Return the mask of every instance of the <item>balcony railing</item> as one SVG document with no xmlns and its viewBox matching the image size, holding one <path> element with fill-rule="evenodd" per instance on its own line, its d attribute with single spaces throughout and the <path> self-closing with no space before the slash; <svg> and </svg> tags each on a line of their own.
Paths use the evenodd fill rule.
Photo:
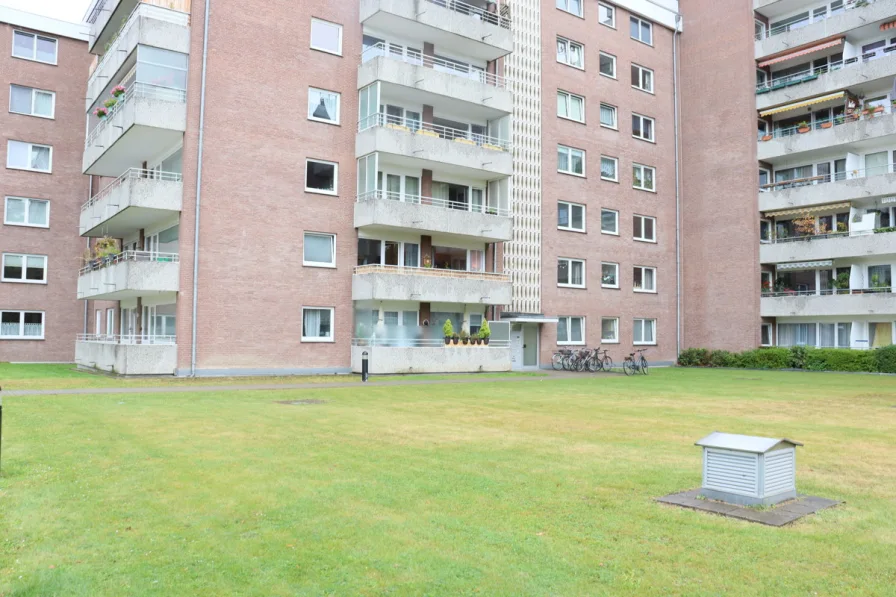
<svg viewBox="0 0 896 597">
<path fill-rule="evenodd" d="M 428 2 L 471 17 L 479 19 L 485 22 L 499 26 L 506 29 L 511 29 L 510 12 L 510 8 L 508 4 L 505 0 L 500 0 L 496 1 L 497 12 L 491 12 L 486 8 L 471 5 L 460 0 L 427 0 Z"/>
<path fill-rule="evenodd" d="M 403 275 L 435 277 L 450 278 L 458 278 L 496 282 L 510 282 L 510 276 L 502 273 L 486 272 L 474 272 L 462 270 L 384 265 L 374 264 L 354 267 L 353 273 L 358 275 L 369 274 L 380 274 Z"/>
<path fill-rule="evenodd" d="M 859 64 L 864 64 L 870 61 L 892 55 L 896 50 L 896 43 L 872 52 L 864 54 L 860 57 L 853 57 L 848 59 L 832 62 L 826 65 L 815 67 L 796 73 L 767 81 L 756 86 L 756 94 L 763 94 L 768 92 L 814 80 L 821 75 Z"/>
<path fill-rule="evenodd" d="M 842 115 L 831 118 L 816 121 L 809 125 L 810 131 L 803 133 L 799 133 L 800 126 L 783 127 L 775 129 L 769 134 L 764 135 L 760 132 L 756 134 L 760 141 L 771 139 L 765 139 L 766 135 L 775 138 L 780 138 L 794 136 L 800 134 L 808 134 L 814 131 L 827 129 L 861 120 L 865 121 L 874 119 L 884 115 L 884 112 L 865 113 L 863 112 L 852 115 Z"/>
<path fill-rule="evenodd" d="M 352 346 L 375 347 L 410 347 L 433 348 L 445 346 L 444 338 L 389 338 L 372 337 L 368 338 L 352 338 Z M 506 340 L 490 339 L 489 345 L 479 344 L 475 346 L 499 348 L 505 348 L 510 345 L 510 341 Z M 463 346 L 462 340 L 456 346 Z M 438 330 L 440 334 L 442 330 Z"/>
<path fill-rule="evenodd" d="M 186 91 L 167 87 L 163 87 L 141 82 L 132 82 L 124 94 L 119 97 L 117 103 L 108 110 L 107 116 L 98 123 L 86 138 L 85 148 L 89 148 L 92 143 L 102 134 L 129 101 L 133 101 L 137 98 L 151 99 L 179 103 L 186 103 Z"/>
<path fill-rule="evenodd" d="M 789 243 L 805 241 L 843 237 L 847 237 L 851 234 L 847 231 L 844 232 L 831 232 L 807 235 L 798 235 L 786 237 L 777 237 L 770 239 L 764 239 L 760 241 L 763 244 L 772 244 Z"/>
<path fill-rule="evenodd" d="M 483 134 L 474 133 L 469 130 L 461 130 L 425 122 L 418 120 L 381 113 L 376 113 L 360 120 L 358 130 L 362 132 L 374 127 L 383 127 L 408 133 L 445 139 L 460 143 L 478 146 L 489 150 L 510 152 L 511 148 L 510 142 Z"/>
<path fill-rule="evenodd" d="M 894 163 L 887 164 L 863 169 L 855 169 L 847 171 L 788 180 L 765 184 L 760 186 L 760 192 L 767 192 L 840 181 L 853 179 L 857 179 L 892 173 L 894 172 Z"/>
<path fill-rule="evenodd" d="M 839 289 L 785 290 L 766 292 L 762 292 L 761 296 L 774 298 L 781 297 L 829 296 L 838 295 L 844 295 L 875 294 L 892 293 L 894 288 L 887 286 L 883 287 L 877 287 L 858 289 Z"/>
<path fill-rule="evenodd" d="M 484 84 L 500 88 L 507 88 L 508 81 L 505 77 L 487 72 L 464 63 L 460 63 L 426 55 L 416 50 L 406 49 L 399 47 L 391 47 L 383 41 L 364 50 L 361 55 L 362 64 L 379 57 L 383 57 L 393 60 L 419 66 L 424 66 L 445 73 L 469 80 L 477 81 Z"/>
<path fill-rule="evenodd" d="M 110 183 L 80 207 L 82 212 L 86 211 L 94 205 L 107 197 L 114 191 L 128 181 L 137 179 L 146 180 L 157 180 L 169 182 L 182 182 L 182 174 L 178 173 L 148 170 L 137 168 L 131 168 L 125 172 L 122 176 Z"/>
<path fill-rule="evenodd" d="M 76 341 L 81 342 L 123 345 L 176 345 L 176 336 L 152 335 L 141 335 L 137 334 L 123 335 L 93 334 L 78 334 Z"/>
<path fill-rule="evenodd" d="M 822 21 L 834 16 L 841 14 L 850 9 L 858 8 L 854 5 L 861 0 L 847 0 L 844 6 L 840 8 L 832 10 L 826 10 L 823 15 L 814 14 L 810 11 L 805 20 L 803 20 L 774 28 L 755 35 L 755 40 L 760 41 L 765 38 L 771 37 L 799 29 L 814 23 Z M 869 4 L 875 0 L 867 0 Z"/>
<path fill-rule="evenodd" d="M 118 264 L 128 262 L 156 262 L 175 263 L 179 262 L 179 255 L 172 253 L 162 253 L 150 251 L 126 251 L 113 255 L 93 259 L 79 270 L 79 275 L 85 275 L 91 272 L 96 271 Z"/>
<path fill-rule="evenodd" d="M 380 200 L 385 200 L 430 206 L 445 209 L 450 209 L 503 217 L 508 217 L 512 215 L 511 210 L 484 205 L 474 205 L 469 202 L 462 202 L 397 192 L 377 190 L 361 194 L 356 197 L 357 203 Z"/>
</svg>

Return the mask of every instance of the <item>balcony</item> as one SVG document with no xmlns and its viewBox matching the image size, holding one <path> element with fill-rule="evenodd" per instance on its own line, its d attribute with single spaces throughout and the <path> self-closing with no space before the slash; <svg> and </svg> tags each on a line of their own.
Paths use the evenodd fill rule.
<svg viewBox="0 0 896 597">
<path fill-rule="evenodd" d="M 354 340 L 351 351 L 352 372 L 361 373 L 362 354 L 367 352 L 370 374 L 438 373 L 501 372 L 511 371 L 511 351 L 508 341 L 491 341 L 488 346 L 445 345 L 442 339 L 431 341 L 421 340 L 408 342 L 403 346 L 384 346 L 365 340 Z"/>
<path fill-rule="evenodd" d="M 174 375 L 177 363 L 177 351 L 176 338 L 172 336 L 141 337 L 137 336 L 110 336 L 82 334 L 77 337 L 75 349 L 75 363 L 80 366 L 125 375 Z"/>
<path fill-rule="evenodd" d="M 894 168 L 890 165 L 883 171 L 879 168 L 854 170 L 835 174 L 833 178 L 829 175 L 824 175 L 769 184 L 761 186 L 759 196 L 759 210 L 763 212 L 791 208 L 797 208 L 862 199 L 867 200 L 892 195 L 896 184 L 896 174 L 890 171 Z"/>
<path fill-rule="evenodd" d="M 354 227 L 359 228 L 372 228 L 386 232 L 416 230 L 428 234 L 447 234 L 465 239 L 489 242 L 501 242 L 512 240 L 512 218 L 508 209 L 490 206 L 477 207 L 436 198 L 404 195 L 392 192 L 375 191 L 359 195 L 356 199 L 354 214 Z"/>
<path fill-rule="evenodd" d="M 491 120 L 513 111 L 512 95 L 508 87 L 508 82 L 504 77 L 478 70 L 472 67 L 417 53 L 397 53 L 388 51 L 385 44 L 379 43 L 364 51 L 358 74 L 358 89 L 362 88 L 377 81 L 401 87 L 393 96 L 401 97 L 411 93 L 423 92 L 437 97 L 422 102 L 432 104 L 436 98 L 450 103 L 456 103 L 456 111 L 472 117 L 471 112 L 481 113 L 482 120 Z"/>
<path fill-rule="evenodd" d="M 513 40 L 509 15 L 510 9 L 507 2 L 502 1 L 492 4 L 494 12 L 488 9 L 489 2 L 482 0 L 469 0 L 469 3 L 458 0 L 360 0 L 360 22 L 377 30 L 398 33 L 409 39 L 426 39 L 449 54 L 474 57 L 481 60 L 493 60 L 513 52 Z"/>
<path fill-rule="evenodd" d="M 141 2 L 136 7 L 113 40 L 103 56 L 98 57 L 88 80 L 85 110 L 89 110 L 95 101 L 115 79 L 117 73 L 127 63 L 133 63 L 130 59 L 138 45 L 142 45 L 189 54 L 190 44 L 189 14 Z"/>
<path fill-rule="evenodd" d="M 375 152 L 401 157 L 395 162 L 414 168 L 438 169 L 449 173 L 478 179 L 498 176 L 511 176 L 513 172 L 513 162 L 510 143 L 502 139 L 404 118 L 378 113 L 359 121 L 359 132 L 356 138 L 356 158 Z"/>
<path fill-rule="evenodd" d="M 135 82 L 130 85 L 114 107 L 110 109 L 108 115 L 95 126 L 86 139 L 82 168 L 83 173 L 111 177 L 117 176 L 133 164 L 142 162 L 145 156 L 160 154 L 173 147 L 182 139 L 186 126 L 186 92 L 181 90 Z"/>
<path fill-rule="evenodd" d="M 896 113 L 883 113 L 872 116 L 863 116 L 860 121 L 847 117 L 838 117 L 823 123 L 818 123 L 807 133 L 798 133 L 796 127 L 792 127 L 775 130 L 771 140 L 758 143 L 758 160 L 765 161 L 802 152 L 807 152 L 853 144 L 859 141 L 866 142 L 896 134 Z"/>
<path fill-rule="evenodd" d="M 179 289 L 179 256 L 175 254 L 138 251 L 127 251 L 108 257 L 94 259 L 80 270 L 77 289 L 77 298 L 93 300 L 119 300 L 150 295 L 175 294 Z"/>
<path fill-rule="evenodd" d="M 770 264 L 792 262 L 802 262 L 833 259 L 864 257 L 874 255 L 896 254 L 896 233 L 889 232 L 885 233 L 855 235 L 851 236 L 847 233 L 839 233 L 781 239 L 771 242 L 763 242 L 760 246 L 760 262 Z"/>
<path fill-rule="evenodd" d="M 890 288 L 876 288 L 874 289 L 858 289 L 838 291 L 838 294 L 830 294 L 833 291 L 825 291 L 829 294 L 816 294 L 815 291 L 764 294 L 760 301 L 761 317 L 826 316 L 883 314 L 891 315 L 896 313 L 896 297 Z"/>
<path fill-rule="evenodd" d="M 352 283 L 352 300 L 396 300 L 424 302 L 442 302 L 468 304 L 507 305 L 511 300 L 511 288 L 510 275 L 486 272 L 472 272 L 457 270 L 379 265 L 365 265 L 354 268 Z"/>
<path fill-rule="evenodd" d="M 138 169 L 130 169 L 103 189 L 82 206 L 80 218 L 80 235 L 90 237 L 108 236 L 114 238 L 121 238 L 141 228 L 151 228 L 156 224 L 169 219 L 182 209 L 183 183 L 181 173 L 160 172 Z"/>
<path fill-rule="evenodd" d="M 189 13 L 191 8 L 191 0 L 93 0 L 91 9 L 87 18 L 90 28 L 88 43 L 88 51 L 95 54 L 108 54 L 107 44 L 114 43 L 115 39 L 121 36 L 122 25 L 142 4 L 154 6 L 184 13 Z"/>
</svg>

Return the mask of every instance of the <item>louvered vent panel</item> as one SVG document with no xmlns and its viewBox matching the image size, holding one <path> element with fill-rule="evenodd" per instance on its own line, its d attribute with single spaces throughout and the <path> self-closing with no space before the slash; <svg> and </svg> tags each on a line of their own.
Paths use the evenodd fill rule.
<svg viewBox="0 0 896 597">
<path fill-rule="evenodd" d="M 744 455 L 707 450 L 706 457 L 704 487 L 717 490 L 740 494 L 753 495 L 757 494 L 757 459 L 751 455 Z"/>
<path fill-rule="evenodd" d="M 794 450 L 780 450 L 766 454 L 765 459 L 765 495 L 773 495 L 795 489 L 795 480 L 794 469 L 795 467 Z"/>
</svg>

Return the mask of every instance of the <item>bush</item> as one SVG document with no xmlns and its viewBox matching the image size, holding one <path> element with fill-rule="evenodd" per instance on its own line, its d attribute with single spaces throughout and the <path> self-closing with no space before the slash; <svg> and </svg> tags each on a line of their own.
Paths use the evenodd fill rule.
<svg viewBox="0 0 896 597">
<path fill-rule="evenodd" d="M 737 358 L 738 366 L 743 368 L 764 369 L 782 369 L 790 367 L 791 357 L 791 351 L 786 348 L 761 348 L 741 353 Z"/>
<path fill-rule="evenodd" d="M 681 352 L 678 359 L 678 364 L 681 366 L 687 366 L 691 367 L 698 366 L 707 366 L 710 364 L 709 359 L 709 352 L 707 349 L 697 348 L 689 348 Z"/>
<path fill-rule="evenodd" d="M 876 362 L 877 370 L 882 373 L 896 373 L 896 345 L 892 345 L 880 348 L 873 351 Z"/>
<path fill-rule="evenodd" d="M 805 346 L 792 346 L 790 349 L 789 368 L 802 369 L 807 368 L 808 348 Z"/>
<path fill-rule="evenodd" d="M 725 350 L 713 350 L 709 356 L 709 362 L 711 367 L 737 367 L 739 363 L 739 360 L 736 354 L 730 352 Z"/>
<path fill-rule="evenodd" d="M 868 351 L 845 349 L 810 349 L 806 351 L 805 368 L 812 371 L 835 371 L 858 372 L 874 372 L 878 370 L 878 364 L 876 356 L 873 351 Z"/>
</svg>

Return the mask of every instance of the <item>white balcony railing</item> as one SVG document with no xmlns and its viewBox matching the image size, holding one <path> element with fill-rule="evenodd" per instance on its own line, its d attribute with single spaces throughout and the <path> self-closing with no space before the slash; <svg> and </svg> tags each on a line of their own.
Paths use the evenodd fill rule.
<svg viewBox="0 0 896 597">
<path fill-rule="evenodd" d="M 186 103 L 186 91 L 167 87 L 163 87 L 141 82 L 132 82 L 114 106 L 108 110 L 107 116 L 100 121 L 87 136 L 85 142 L 85 148 L 89 148 L 94 141 L 109 127 L 116 116 L 123 110 L 124 106 L 138 98 L 165 101 L 176 103 Z"/>
<path fill-rule="evenodd" d="M 783 127 L 775 129 L 767 136 L 774 138 L 781 138 L 793 136 L 801 134 L 809 134 L 814 131 L 823 130 L 846 124 L 854 123 L 860 120 L 865 121 L 873 120 L 885 116 L 885 106 L 883 112 L 867 113 L 862 112 L 854 115 L 843 115 L 816 121 L 809 125 L 810 131 L 802 133 L 799 132 L 800 126 Z M 756 134 L 761 142 L 765 136 L 761 132 Z"/>
<path fill-rule="evenodd" d="M 509 15 L 509 4 L 504 0 L 496 0 L 495 5 L 498 12 L 491 12 L 486 8 L 475 6 L 459 0 L 427 0 L 428 2 L 448 9 L 501 27 L 507 29 L 511 29 L 511 23 Z"/>
<path fill-rule="evenodd" d="M 413 267 L 373 264 L 354 267 L 353 273 L 357 275 L 370 274 L 385 274 L 453 278 L 458 278 L 499 282 L 510 282 L 510 276 L 502 273 L 488 272 L 476 272 L 461 270 L 419 267 Z"/>
<path fill-rule="evenodd" d="M 356 202 L 363 202 L 383 200 L 430 206 L 443 209 L 449 209 L 502 217 L 510 217 L 513 213 L 508 209 L 482 205 L 474 205 L 469 202 L 461 202 L 404 193 L 376 190 L 357 195 Z"/>
<path fill-rule="evenodd" d="M 800 187 L 854 179 L 858 179 L 892 173 L 894 172 L 894 163 L 889 163 L 869 168 L 848 170 L 846 171 L 788 180 L 765 184 L 760 186 L 760 192 L 767 192 Z"/>
<path fill-rule="evenodd" d="M 358 130 L 362 132 L 374 127 L 383 127 L 412 134 L 422 135 L 450 140 L 455 142 L 478 146 L 489 150 L 511 152 L 511 142 L 482 134 L 474 133 L 469 130 L 461 130 L 425 122 L 418 120 L 381 113 L 376 113 L 360 120 Z"/>
<path fill-rule="evenodd" d="M 148 170 L 137 168 L 131 168 L 125 172 L 122 176 L 110 183 L 80 207 L 82 212 L 86 211 L 94 205 L 107 197 L 118 188 L 127 182 L 131 180 L 139 179 L 144 180 L 157 180 L 169 182 L 182 182 L 182 174 L 178 173 Z"/>
<path fill-rule="evenodd" d="M 85 275 L 91 272 L 100 270 L 117 264 L 129 262 L 152 262 L 179 263 L 179 255 L 172 253 L 162 253 L 150 251 L 125 251 L 117 254 L 90 260 L 90 262 L 79 270 L 79 275 Z"/>
<path fill-rule="evenodd" d="M 375 347 L 394 347 L 398 348 L 405 347 L 433 348 L 445 346 L 444 338 L 393 338 L 373 336 L 369 338 L 352 338 L 352 346 Z M 474 345 L 486 348 L 507 348 L 510 344 L 510 340 L 489 339 L 489 345 L 481 344 Z M 456 346 L 464 346 L 461 340 Z"/>
<path fill-rule="evenodd" d="M 123 345 L 176 345 L 176 336 L 152 335 L 141 335 L 137 334 L 125 335 L 91 334 L 78 334 L 76 340 L 80 342 Z"/>
<path fill-rule="evenodd" d="M 777 237 L 770 239 L 764 239 L 760 241 L 763 244 L 771 244 L 792 243 L 796 242 L 816 240 L 832 238 L 846 237 L 851 234 L 847 231 L 843 232 L 831 232 L 806 235 L 798 235 L 786 237 Z"/>
<path fill-rule="evenodd" d="M 385 58 L 418 66 L 423 66 L 434 70 L 499 88 L 506 88 L 509 82 L 507 78 L 478 69 L 466 64 L 426 55 L 416 50 L 408 49 L 397 46 L 390 46 L 384 42 L 380 42 L 364 50 L 361 55 L 362 64 L 379 57 Z"/>
<path fill-rule="evenodd" d="M 875 1 L 872 0 L 854 0 L 847 0 L 842 7 L 831 10 L 827 10 L 822 14 L 815 14 L 814 11 L 809 11 L 805 19 L 763 31 L 754 35 L 757 41 L 799 29 L 814 23 L 822 21 L 837 15 L 842 14 L 847 10 L 863 7 Z"/>
<path fill-rule="evenodd" d="M 893 55 L 896 50 L 896 43 L 877 50 L 864 54 L 860 57 L 853 57 L 848 59 L 832 62 L 826 65 L 811 68 L 779 78 L 774 78 L 756 86 L 756 93 L 761 94 L 798 84 L 814 80 L 827 73 L 858 65 L 863 65 L 871 61 Z"/>
<path fill-rule="evenodd" d="M 787 289 L 767 292 L 767 291 L 762 292 L 761 296 L 774 298 L 787 297 L 823 296 L 846 295 L 879 294 L 888 294 L 893 292 L 893 288 L 889 286 L 874 287 L 859 289 L 823 289 L 795 290 Z"/>
</svg>

